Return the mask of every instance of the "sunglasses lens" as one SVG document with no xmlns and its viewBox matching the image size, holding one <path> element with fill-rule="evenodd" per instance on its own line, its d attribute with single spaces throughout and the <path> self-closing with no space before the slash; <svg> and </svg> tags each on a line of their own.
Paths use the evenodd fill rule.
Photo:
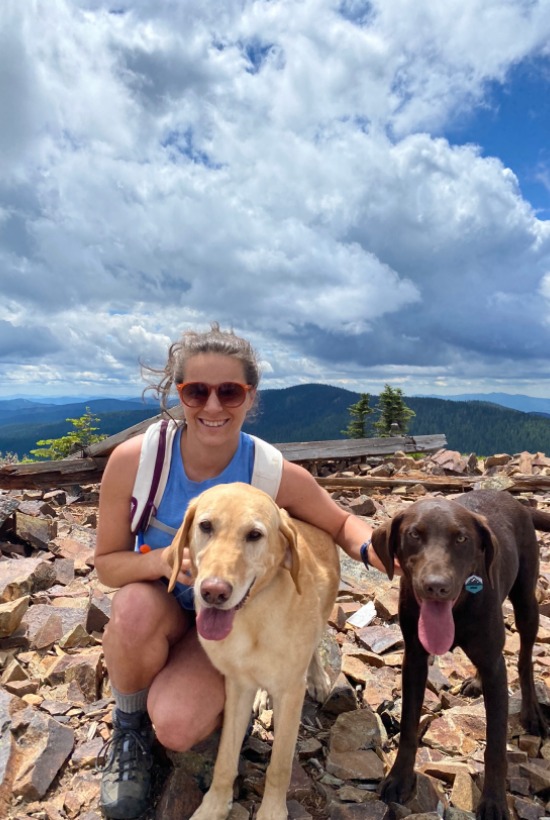
<svg viewBox="0 0 550 820">
<path fill-rule="evenodd" d="M 235 407 L 239 406 L 244 402 L 247 390 L 240 384 L 231 382 L 227 382 L 219 385 L 217 389 L 217 394 L 219 402 L 222 404 L 229 407 Z"/>
<path fill-rule="evenodd" d="M 194 382 L 183 385 L 180 394 L 182 400 L 187 406 L 194 407 L 199 407 L 204 405 L 208 401 L 209 393 L 209 388 L 207 384 L 199 382 Z"/>
</svg>

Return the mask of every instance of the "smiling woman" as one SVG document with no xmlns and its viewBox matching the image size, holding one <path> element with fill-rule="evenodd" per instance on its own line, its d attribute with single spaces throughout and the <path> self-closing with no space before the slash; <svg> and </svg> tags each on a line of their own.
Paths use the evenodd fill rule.
<svg viewBox="0 0 550 820">
<path fill-rule="evenodd" d="M 166 365 L 161 371 L 147 370 L 161 380 L 148 389 L 155 389 L 165 410 L 175 387 L 184 410 L 184 422 L 171 428 L 170 467 L 161 499 L 137 528 L 137 537 L 132 525 L 136 477 L 145 452 L 144 436 L 136 436 L 115 448 L 105 471 L 101 487 L 95 566 L 101 583 L 120 588 L 113 599 L 112 616 L 105 633 L 103 646 L 115 702 L 113 721 L 114 732 L 102 755 L 101 806 L 108 818 L 135 818 L 147 809 L 151 775 L 153 728 L 162 745 L 181 752 L 208 736 L 220 723 L 225 701 L 224 679 L 210 663 L 197 639 L 189 557 L 186 553 L 173 579 L 177 581 L 173 592 L 168 593 L 168 581 L 171 577 L 170 546 L 191 501 L 212 486 L 237 482 L 257 485 L 257 463 L 268 448 L 273 457 L 266 461 L 271 494 L 278 506 L 286 509 L 292 516 L 322 528 L 355 559 L 383 567 L 369 550 L 370 524 L 342 510 L 304 468 L 286 461 L 272 446 L 242 432 L 243 423 L 254 406 L 259 379 L 259 369 L 255 352 L 247 341 L 214 325 L 205 333 L 189 331 L 170 347 Z"/>
</svg>

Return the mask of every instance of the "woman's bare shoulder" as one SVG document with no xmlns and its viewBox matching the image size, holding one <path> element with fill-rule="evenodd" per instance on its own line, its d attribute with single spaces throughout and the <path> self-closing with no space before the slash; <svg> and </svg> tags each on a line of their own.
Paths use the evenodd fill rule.
<svg viewBox="0 0 550 820">
<path fill-rule="evenodd" d="M 117 445 L 113 451 L 111 458 L 116 454 L 120 458 L 129 458 L 137 456 L 139 457 L 144 438 L 144 434 L 140 434 L 132 437 Z"/>
<path fill-rule="evenodd" d="M 317 499 L 319 494 L 319 486 L 311 474 L 302 466 L 288 461 L 284 459 L 283 464 L 283 468 L 280 486 L 276 501 L 279 506 L 287 508 L 297 503 L 300 504 L 304 500 Z"/>
<path fill-rule="evenodd" d="M 137 472 L 143 439 L 144 435 L 137 435 L 119 444 L 113 451 L 110 456 L 104 474 L 103 483 L 108 482 L 111 480 L 130 482 L 134 480 Z"/>
</svg>

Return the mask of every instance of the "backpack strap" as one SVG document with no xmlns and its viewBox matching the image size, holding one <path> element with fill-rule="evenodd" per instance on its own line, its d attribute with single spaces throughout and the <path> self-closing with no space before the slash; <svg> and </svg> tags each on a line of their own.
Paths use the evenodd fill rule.
<svg viewBox="0 0 550 820">
<path fill-rule="evenodd" d="M 251 484 L 267 493 L 274 499 L 276 499 L 282 477 L 283 457 L 281 452 L 277 448 L 261 439 L 251 435 L 254 445 L 255 450 L 254 455 L 254 464 Z"/>
<path fill-rule="evenodd" d="M 142 444 L 139 463 L 132 493 L 130 513 L 130 522 L 132 534 L 147 529 L 151 518 L 155 515 L 167 483 L 172 453 L 172 448 L 174 437 L 179 427 L 178 423 L 173 420 L 163 419 L 150 425 L 145 434 Z"/>
<path fill-rule="evenodd" d="M 173 420 L 164 419 L 149 426 L 143 439 L 138 468 L 132 493 L 130 515 L 131 530 L 133 534 L 147 529 L 154 519 L 165 489 L 169 474 L 174 437 L 180 425 Z M 274 500 L 277 496 L 282 475 L 283 457 L 279 450 L 265 441 L 254 436 L 250 436 L 254 443 L 254 464 L 251 484 L 268 493 Z"/>
</svg>

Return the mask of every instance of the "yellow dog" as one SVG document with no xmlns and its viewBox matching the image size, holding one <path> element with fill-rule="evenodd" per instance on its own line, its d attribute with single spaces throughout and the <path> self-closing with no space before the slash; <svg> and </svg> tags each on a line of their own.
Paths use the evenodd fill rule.
<svg viewBox="0 0 550 820">
<path fill-rule="evenodd" d="M 321 702 L 329 695 L 330 681 L 321 664 L 317 648 L 339 586 L 339 559 L 336 546 L 328 534 L 306 523 L 291 519 L 266 493 L 246 484 L 234 483 L 210 488 L 192 502 L 170 548 L 173 570 L 169 589 L 173 588 L 187 547 L 193 574 L 198 636 L 213 665 L 225 676 L 226 700 L 223 728 L 211 787 L 191 820 L 225 820 L 230 812 L 240 750 L 258 689 L 266 690 L 273 700 L 275 731 L 271 762 L 267 770 L 265 792 L 256 820 L 287 820 L 286 798 L 306 685 L 311 695 Z"/>
</svg>

